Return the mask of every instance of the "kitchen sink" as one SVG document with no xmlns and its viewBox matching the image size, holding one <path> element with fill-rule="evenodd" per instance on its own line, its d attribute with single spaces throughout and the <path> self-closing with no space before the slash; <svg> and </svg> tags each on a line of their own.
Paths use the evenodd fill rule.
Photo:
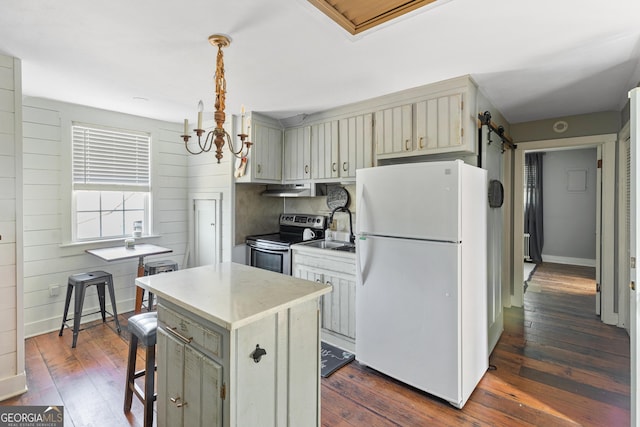
<svg viewBox="0 0 640 427">
<path fill-rule="evenodd" d="M 345 243 L 341 242 L 332 241 L 320 240 L 313 240 L 315 241 L 305 242 L 303 243 L 304 245 L 317 248 L 326 249 L 335 249 L 341 247 L 345 245 Z"/>
<path fill-rule="evenodd" d="M 312 247 L 323 249 L 333 250 L 345 252 L 355 253 L 355 245 L 344 242 L 335 241 L 317 240 L 313 240 L 315 241 L 303 242 L 302 244 L 307 246 Z"/>
<path fill-rule="evenodd" d="M 345 245 L 334 248 L 333 249 L 333 250 L 347 252 L 354 253 L 356 252 L 356 248 L 355 245 L 346 245 L 345 243 Z"/>
</svg>

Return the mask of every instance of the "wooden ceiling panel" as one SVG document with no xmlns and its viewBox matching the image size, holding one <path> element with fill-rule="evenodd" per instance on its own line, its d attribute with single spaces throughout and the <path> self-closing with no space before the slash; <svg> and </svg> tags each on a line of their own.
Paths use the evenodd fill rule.
<svg viewBox="0 0 640 427">
<path fill-rule="evenodd" d="M 349 32 L 354 35 L 412 11 L 436 1 L 437 0 L 307 0 L 312 4 Z"/>
</svg>

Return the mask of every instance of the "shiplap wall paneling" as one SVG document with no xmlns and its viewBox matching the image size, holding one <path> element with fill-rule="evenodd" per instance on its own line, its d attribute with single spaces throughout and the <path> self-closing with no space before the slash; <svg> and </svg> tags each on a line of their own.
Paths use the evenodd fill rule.
<svg viewBox="0 0 640 427">
<path fill-rule="evenodd" d="M 71 150 L 69 133 L 72 122 L 76 121 L 90 124 L 149 132 L 152 137 L 152 208 L 153 234 L 160 236 L 144 241 L 171 248 L 173 252 L 164 256 L 150 257 L 146 260 L 169 259 L 181 263 L 187 243 L 186 207 L 187 179 L 186 156 L 181 150 L 179 125 L 81 106 L 28 97 L 24 109 L 25 148 L 24 183 L 25 202 L 24 227 L 25 231 L 24 320 L 26 335 L 31 336 L 60 328 L 68 276 L 82 271 L 103 270 L 113 274 L 117 305 L 120 312 L 132 310 L 135 296 L 135 276 L 137 269 L 137 259 L 108 263 L 84 252 L 88 248 L 120 245 L 121 241 L 88 245 L 69 245 L 69 235 L 71 204 L 69 164 Z M 94 287 L 88 290 L 85 301 L 86 312 L 95 311 L 99 303 Z M 50 286 L 58 286 L 58 294 L 51 296 Z M 90 316 L 82 321 L 93 320 Z"/>
<path fill-rule="evenodd" d="M 0 54 L 0 401 L 12 396 L 26 391 L 26 383 L 24 351 L 24 343 L 22 283 L 22 188 L 22 129 L 21 122 L 22 118 L 21 67 L 20 60 Z"/>
</svg>

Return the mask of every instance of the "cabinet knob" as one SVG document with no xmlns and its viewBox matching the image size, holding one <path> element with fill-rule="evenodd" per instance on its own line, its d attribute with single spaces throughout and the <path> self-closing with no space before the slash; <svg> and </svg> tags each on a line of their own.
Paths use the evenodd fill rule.
<svg viewBox="0 0 640 427">
<path fill-rule="evenodd" d="M 266 350 L 259 347 L 259 344 L 257 344 L 255 350 L 251 353 L 251 357 L 253 358 L 255 363 L 259 363 L 262 357 L 266 355 L 267 354 Z"/>
</svg>

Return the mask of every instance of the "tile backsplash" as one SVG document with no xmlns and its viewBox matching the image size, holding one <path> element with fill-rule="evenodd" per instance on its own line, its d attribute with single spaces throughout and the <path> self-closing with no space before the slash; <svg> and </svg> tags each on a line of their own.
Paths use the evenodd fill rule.
<svg viewBox="0 0 640 427">
<path fill-rule="evenodd" d="M 284 212 L 291 213 L 319 214 L 329 216 L 332 211 L 327 207 L 326 196 L 291 198 L 282 198 L 264 197 L 260 195 L 267 187 L 263 185 L 245 184 L 236 184 L 235 207 L 235 245 L 244 244 L 247 235 L 271 233 L 277 231 L 279 215 Z M 355 228 L 356 205 L 355 200 L 355 184 L 343 185 L 349 195 L 349 202 L 347 206 L 353 214 L 352 220 Z M 347 213 L 337 212 L 334 217 L 338 224 L 337 231 L 349 232 L 349 221 Z"/>
</svg>

